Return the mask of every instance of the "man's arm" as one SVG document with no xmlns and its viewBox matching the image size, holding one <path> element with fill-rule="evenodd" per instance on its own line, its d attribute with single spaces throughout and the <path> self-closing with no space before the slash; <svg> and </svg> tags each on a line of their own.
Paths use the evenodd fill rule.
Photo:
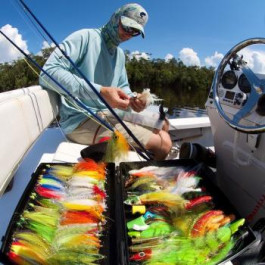
<svg viewBox="0 0 265 265">
<path fill-rule="evenodd" d="M 63 55 L 57 47 L 47 61 L 43 67 L 45 71 L 46 71 L 64 87 L 69 91 L 76 96 L 80 98 L 86 98 L 88 97 L 97 98 L 97 97 L 90 87 L 85 81 L 84 79 L 75 74 L 74 68 L 68 60 Z M 81 30 L 76 32 L 75 32 L 66 38 L 60 46 L 76 65 L 82 60 L 84 55 L 87 51 L 88 42 L 90 37 L 88 31 Z M 66 94 L 61 88 L 56 86 L 52 80 L 42 72 L 40 75 L 40 85 L 41 85 L 61 94 Z M 99 93 L 102 86 L 100 84 L 92 83 L 92 84 Z"/>
</svg>

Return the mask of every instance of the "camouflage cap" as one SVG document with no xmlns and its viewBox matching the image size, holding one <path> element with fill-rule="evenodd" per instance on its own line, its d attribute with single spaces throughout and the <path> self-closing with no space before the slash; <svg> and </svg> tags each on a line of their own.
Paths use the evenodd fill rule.
<svg viewBox="0 0 265 265">
<path fill-rule="evenodd" d="M 136 3 L 130 3 L 132 4 L 127 4 L 121 7 L 119 11 L 120 16 L 122 25 L 125 26 L 134 28 L 140 30 L 143 38 L 144 38 L 145 34 L 144 31 L 144 27 L 148 20 L 148 15 L 146 11 L 143 7 Z"/>
</svg>

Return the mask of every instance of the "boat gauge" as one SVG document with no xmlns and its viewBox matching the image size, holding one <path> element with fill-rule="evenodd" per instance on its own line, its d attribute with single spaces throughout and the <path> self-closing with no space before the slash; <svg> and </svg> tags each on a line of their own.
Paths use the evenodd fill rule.
<svg viewBox="0 0 265 265">
<path fill-rule="evenodd" d="M 237 77 L 234 71 L 230 70 L 228 71 L 226 71 L 223 75 L 221 80 L 222 86 L 226 89 L 233 89 L 237 83 Z"/>
<path fill-rule="evenodd" d="M 248 80 L 245 75 L 245 74 L 242 73 L 239 78 L 238 81 L 238 85 L 240 90 L 244 93 L 250 93 L 251 91 L 251 86 Z"/>
</svg>

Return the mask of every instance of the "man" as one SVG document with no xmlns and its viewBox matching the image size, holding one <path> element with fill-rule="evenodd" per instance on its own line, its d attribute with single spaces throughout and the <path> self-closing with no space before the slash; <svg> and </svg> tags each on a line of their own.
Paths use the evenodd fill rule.
<svg viewBox="0 0 265 265">
<path fill-rule="evenodd" d="M 145 9 L 137 3 L 124 5 L 113 14 L 109 22 L 101 28 L 97 29 L 85 29 L 77 31 L 66 38 L 60 46 L 92 84 L 109 105 L 113 108 L 125 110 L 131 108 L 137 112 L 142 111 L 146 105 L 145 99 L 139 94 L 135 97 L 130 89 L 125 66 L 125 56 L 122 50 L 118 45 L 123 42 L 140 35 L 144 36 L 144 27 L 148 19 L 148 15 Z M 78 109 L 61 89 L 57 87 L 41 72 L 40 80 L 40 84 L 45 87 L 56 91 L 62 94 L 60 98 L 60 124 L 69 139 L 80 144 L 91 144 L 96 143 L 102 138 L 111 134 L 105 127 L 99 124 L 91 117 L 87 117 L 82 110 Z M 83 79 L 72 66 L 68 60 L 62 55 L 59 49 L 55 49 L 43 68 L 75 96 L 88 106 L 90 110 L 99 115 L 105 111 L 106 107 Z M 155 160 L 161 160 L 166 157 L 170 150 L 172 145 L 170 137 L 166 131 L 167 125 L 161 130 L 154 130 L 130 123 L 125 123 L 143 145 L 154 154 Z M 131 141 L 124 129 L 113 117 L 109 116 L 104 118 L 113 126 L 120 131 Z"/>
</svg>

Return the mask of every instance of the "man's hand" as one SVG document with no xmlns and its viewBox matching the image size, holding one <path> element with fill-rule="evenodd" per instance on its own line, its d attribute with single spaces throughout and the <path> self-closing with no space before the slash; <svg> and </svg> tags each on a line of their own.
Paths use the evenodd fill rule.
<svg viewBox="0 0 265 265">
<path fill-rule="evenodd" d="M 101 96 L 105 99 L 108 104 L 113 108 L 123 109 L 123 110 L 127 109 L 130 103 L 129 99 L 131 98 L 119 88 L 113 87 L 102 87 L 100 91 Z"/>
<path fill-rule="evenodd" d="M 130 98 L 130 106 L 134 111 L 139 112 L 143 111 L 145 109 L 146 105 L 146 100 L 143 96 L 142 98 L 142 94 L 137 93 L 137 96 L 133 97 Z"/>
</svg>

